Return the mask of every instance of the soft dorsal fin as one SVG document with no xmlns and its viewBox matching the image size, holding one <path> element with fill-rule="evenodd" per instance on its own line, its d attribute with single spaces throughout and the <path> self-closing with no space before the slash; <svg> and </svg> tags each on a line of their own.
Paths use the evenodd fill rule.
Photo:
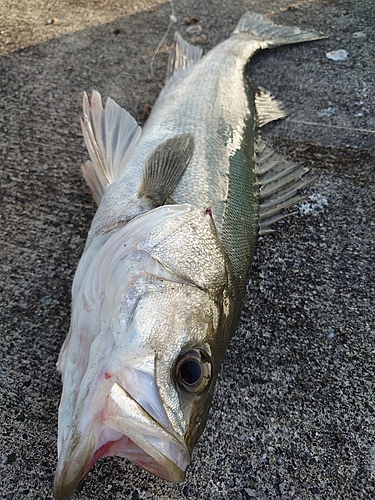
<svg viewBox="0 0 375 500">
<path fill-rule="evenodd" d="M 147 160 L 144 173 L 143 182 L 138 194 L 140 198 L 146 200 L 153 208 L 164 204 L 167 198 L 173 193 L 181 179 L 189 163 L 194 151 L 194 138 L 192 134 L 185 133 L 166 140 L 156 147 Z"/>
<path fill-rule="evenodd" d="M 194 46 L 185 41 L 180 34 L 176 31 L 174 39 L 174 44 L 171 50 L 169 57 L 167 69 L 167 80 L 169 80 L 172 76 L 178 72 L 186 69 L 190 67 L 202 58 L 203 53 L 203 49 L 198 46 Z"/>
<path fill-rule="evenodd" d="M 142 130 L 132 116 L 109 98 L 103 110 L 100 93 L 93 91 L 90 105 L 86 92 L 83 97 L 83 117 L 81 121 L 82 130 L 91 161 L 87 161 L 82 167 L 83 175 L 93 194 L 95 201 L 99 204 L 105 188 L 118 178 L 139 140 Z"/>
<path fill-rule="evenodd" d="M 276 99 L 272 93 L 262 87 L 258 86 L 255 91 L 254 98 L 258 121 L 258 126 L 262 127 L 268 123 L 280 119 L 284 118 L 289 115 L 282 102 Z"/>
<path fill-rule="evenodd" d="M 314 181 L 316 177 L 305 179 L 302 178 L 309 172 L 309 169 L 284 159 L 271 148 L 267 147 L 263 141 L 259 140 L 256 145 L 258 178 L 261 185 L 260 190 L 260 202 L 259 235 L 271 232 L 269 228 L 270 225 L 288 216 L 284 214 L 284 209 L 292 206 L 302 201 L 305 197 L 301 196 L 299 192 Z"/>
</svg>

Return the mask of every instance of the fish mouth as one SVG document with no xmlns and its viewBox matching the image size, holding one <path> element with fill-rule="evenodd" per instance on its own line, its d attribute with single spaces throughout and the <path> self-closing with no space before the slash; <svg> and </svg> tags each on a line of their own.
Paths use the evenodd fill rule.
<svg viewBox="0 0 375 500">
<path fill-rule="evenodd" d="M 56 471 L 53 490 L 55 498 L 59 500 L 66 500 L 73 494 L 78 485 L 99 458 L 107 456 L 119 456 L 129 459 L 143 469 L 155 475 L 173 483 L 182 482 L 185 478 L 185 470 L 190 461 L 190 454 L 182 438 L 159 422 L 134 399 L 128 391 L 118 384 L 114 382 L 108 395 L 100 418 L 96 418 L 83 433 L 76 432 L 73 424 L 66 443 L 61 451 Z"/>
</svg>

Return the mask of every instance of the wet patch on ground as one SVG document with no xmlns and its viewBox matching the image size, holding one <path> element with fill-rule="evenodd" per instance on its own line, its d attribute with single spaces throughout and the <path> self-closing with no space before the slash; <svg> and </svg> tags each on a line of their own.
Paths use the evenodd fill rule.
<svg viewBox="0 0 375 500">
<path fill-rule="evenodd" d="M 275 147 L 287 157 L 299 162 L 305 166 L 315 169 L 320 173 L 335 174 L 360 187 L 364 188 L 368 188 L 374 185 L 375 181 L 375 156 L 374 151 L 349 148 L 331 147 L 305 141 L 296 141 L 284 136 L 277 136 L 274 140 Z"/>
</svg>

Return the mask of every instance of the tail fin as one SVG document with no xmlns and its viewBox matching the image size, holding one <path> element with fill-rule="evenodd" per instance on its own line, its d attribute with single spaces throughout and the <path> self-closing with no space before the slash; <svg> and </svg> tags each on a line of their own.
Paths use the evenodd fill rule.
<svg viewBox="0 0 375 500">
<path fill-rule="evenodd" d="M 232 35 L 238 35 L 242 33 L 248 33 L 254 36 L 255 38 L 260 39 L 262 48 L 271 48 L 286 44 L 290 44 L 327 38 L 327 37 L 315 31 L 305 30 L 296 27 L 280 26 L 275 24 L 260 14 L 246 12 L 239 21 Z"/>
</svg>

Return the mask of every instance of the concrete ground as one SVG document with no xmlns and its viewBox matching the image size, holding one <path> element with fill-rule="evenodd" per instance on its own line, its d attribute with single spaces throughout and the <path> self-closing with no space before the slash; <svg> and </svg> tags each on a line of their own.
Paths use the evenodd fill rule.
<svg viewBox="0 0 375 500">
<path fill-rule="evenodd" d="M 250 72 L 254 80 L 282 99 L 293 113 L 286 121 L 268 125 L 262 135 L 288 157 L 312 168 L 319 178 L 309 192 L 315 195 L 297 209 L 297 214 L 278 224 L 274 233 L 259 240 L 250 279 L 241 323 L 231 343 L 222 369 L 206 430 L 197 446 L 184 484 L 170 485 L 146 473 L 121 458 L 100 459 L 76 493 L 74 500 L 157 499 L 333 499 L 375 499 L 375 400 L 374 396 L 375 338 L 374 312 L 375 220 L 374 189 L 375 99 L 375 12 L 373 0 L 273 0 L 174 1 L 176 25 L 185 38 L 208 49 L 228 36 L 245 10 L 259 11 L 278 23 L 317 29 L 330 36 L 327 40 L 260 53 L 253 59 Z M 0 7 L 0 78 L 1 216 L 0 405 L 0 493 L 3 500 L 50 499 L 56 458 L 57 411 L 61 389 L 60 377 L 55 367 L 59 349 L 69 328 L 70 287 L 95 207 L 78 168 L 87 157 L 79 125 L 82 92 L 95 89 L 124 106 L 142 124 L 163 83 L 171 31 L 155 58 L 152 75 L 149 65 L 169 22 L 171 3 L 158 0 L 23 0 L 2 0 Z M 327 51 L 346 49 L 349 58 L 340 62 L 326 58 Z M 201 29 L 188 34 L 185 19 L 198 18 Z"/>
</svg>

